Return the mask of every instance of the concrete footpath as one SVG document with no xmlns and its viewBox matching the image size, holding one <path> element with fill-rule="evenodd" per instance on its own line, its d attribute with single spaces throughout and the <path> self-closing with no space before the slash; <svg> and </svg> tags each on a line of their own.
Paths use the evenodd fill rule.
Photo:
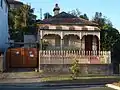
<svg viewBox="0 0 120 90">
<path fill-rule="evenodd" d="M 40 77 L 40 73 L 38 72 L 9 72 L 5 73 L 0 73 L 0 77 L 1 81 L 3 79 L 23 79 L 36 78 Z"/>
<path fill-rule="evenodd" d="M 36 72 L 32 71 L 34 72 L 10 72 L 4 73 L 0 73 L 0 83 L 11 83 L 9 84 L 14 83 L 29 83 L 40 82 L 40 73 Z"/>
<path fill-rule="evenodd" d="M 30 86 L 32 85 L 48 87 L 49 85 L 49 87 L 56 86 L 62 86 L 67 85 L 65 86 L 69 85 L 67 86 L 73 85 L 77 85 L 75 86 L 80 85 L 104 85 L 110 83 L 116 82 L 120 80 L 114 79 L 98 79 L 100 80 L 95 79 L 91 80 L 93 81 L 89 80 L 87 82 L 87 78 L 85 81 L 84 79 L 78 80 L 72 80 L 68 81 L 70 80 L 58 81 L 43 82 L 41 81 L 41 77 L 40 73 L 36 72 L 11 72 L 9 73 L 0 73 L 0 85 L 29 85 L 27 86 L 31 85 Z"/>
</svg>

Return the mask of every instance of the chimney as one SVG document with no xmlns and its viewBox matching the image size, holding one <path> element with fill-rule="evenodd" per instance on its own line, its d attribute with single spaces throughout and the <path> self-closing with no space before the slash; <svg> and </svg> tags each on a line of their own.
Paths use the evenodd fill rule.
<svg viewBox="0 0 120 90">
<path fill-rule="evenodd" d="M 59 14 L 60 9 L 58 5 L 59 4 L 55 4 L 55 8 L 53 9 L 54 15 L 54 16 L 58 14 Z"/>
</svg>

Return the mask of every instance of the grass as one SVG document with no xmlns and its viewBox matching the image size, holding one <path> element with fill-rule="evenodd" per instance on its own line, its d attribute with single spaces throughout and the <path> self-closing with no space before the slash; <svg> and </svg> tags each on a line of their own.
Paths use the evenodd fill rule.
<svg viewBox="0 0 120 90">
<path fill-rule="evenodd" d="M 76 80 L 81 80 L 81 82 L 87 81 L 91 82 L 89 81 L 98 81 L 96 80 L 101 81 L 103 81 L 108 79 L 113 80 L 120 80 L 120 76 L 79 76 L 81 77 L 77 77 Z M 73 81 L 73 78 L 72 80 L 71 75 L 58 75 L 54 76 L 50 76 L 41 78 L 41 81 L 44 82 L 57 81 Z"/>
</svg>

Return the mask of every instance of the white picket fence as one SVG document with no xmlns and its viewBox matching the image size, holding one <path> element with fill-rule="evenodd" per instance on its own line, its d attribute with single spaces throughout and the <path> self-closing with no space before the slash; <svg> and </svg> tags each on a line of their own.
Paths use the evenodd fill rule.
<svg viewBox="0 0 120 90">
<path fill-rule="evenodd" d="M 110 51 L 85 51 L 87 52 L 83 51 L 52 51 L 54 50 L 50 51 L 45 51 L 45 50 L 43 51 L 39 51 L 39 54 L 40 64 L 71 64 L 76 60 L 78 60 L 80 64 L 110 64 L 111 62 L 111 55 Z"/>
</svg>

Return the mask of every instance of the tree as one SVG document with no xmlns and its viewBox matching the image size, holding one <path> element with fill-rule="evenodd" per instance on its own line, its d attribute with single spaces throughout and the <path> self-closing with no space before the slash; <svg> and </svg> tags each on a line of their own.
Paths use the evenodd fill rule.
<svg viewBox="0 0 120 90">
<path fill-rule="evenodd" d="M 116 68 L 120 62 L 119 57 L 120 59 L 120 54 L 119 56 L 120 50 L 120 46 L 119 48 L 120 44 L 120 36 L 119 31 L 115 28 L 113 28 L 112 22 L 104 16 L 103 16 L 101 12 L 96 12 L 94 18 L 93 17 L 93 22 L 98 23 L 99 28 L 101 29 L 100 33 L 101 37 L 100 42 L 101 40 L 101 50 L 110 51 L 111 51 L 112 64 L 113 62 L 114 66 L 115 69 L 114 69 L 116 72 L 117 68 Z"/>
<path fill-rule="evenodd" d="M 108 50 L 106 51 L 110 50 L 111 52 L 112 48 L 117 41 L 119 37 L 119 33 L 117 29 L 113 28 L 112 23 L 111 21 L 104 16 L 103 15 L 101 12 L 96 12 L 94 18 L 93 17 L 93 22 L 97 23 L 99 28 L 101 29 L 100 33 L 101 37 L 101 50 Z"/>
<path fill-rule="evenodd" d="M 101 33 L 101 50 L 109 51 L 110 49 L 110 52 L 113 48 L 113 47 L 118 40 L 119 38 L 119 34 L 118 30 L 112 27 L 106 27 L 106 28 L 101 30 L 100 35 Z"/>
<path fill-rule="evenodd" d="M 89 20 L 89 19 L 87 15 L 88 14 L 85 14 L 81 15 L 81 13 L 79 9 L 74 9 L 76 10 L 69 11 L 68 13 L 77 17 L 83 18 L 84 19 Z"/>
<path fill-rule="evenodd" d="M 81 13 L 79 10 L 80 9 L 77 9 L 73 10 L 68 12 L 68 13 L 77 17 L 80 17 Z"/>
<path fill-rule="evenodd" d="M 99 24 L 99 28 L 102 29 L 102 28 L 106 23 L 106 18 L 102 16 L 102 13 L 100 12 L 96 12 L 94 17 L 92 21 L 98 24 Z"/>
<path fill-rule="evenodd" d="M 19 12 L 21 19 L 23 16 L 23 18 L 22 22 L 23 20 L 22 25 L 23 23 L 22 27 L 25 27 L 35 24 L 36 20 L 36 15 L 32 14 L 34 13 L 34 9 L 32 8 L 30 8 L 32 7 L 28 5 L 24 5 L 21 7 L 20 8 L 18 11 L 19 11 L 18 14 Z M 20 13 L 21 13 L 21 14 L 20 15 Z"/>
<path fill-rule="evenodd" d="M 11 39 L 16 40 L 16 38 L 17 38 L 19 37 L 15 37 L 19 35 L 20 38 L 19 39 L 22 39 L 20 41 L 23 40 L 23 35 L 27 33 L 30 33 L 28 34 L 32 33 L 32 34 L 36 32 L 36 15 L 32 14 L 34 13 L 34 9 L 31 8 L 31 6 L 25 4 L 23 5 L 19 8 L 10 10 L 9 13 L 9 26 L 10 30 L 9 31 L 11 38 Z M 18 41 L 20 40 L 17 40 Z"/>
<path fill-rule="evenodd" d="M 114 43 L 112 54 L 112 60 L 113 58 L 112 63 L 120 63 L 120 36 L 119 34 L 119 38 L 115 44 Z"/>
<path fill-rule="evenodd" d="M 47 19 L 52 17 L 53 16 L 49 14 L 51 13 L 46 12 L 48 13 L 44 13 L 44 19 Z"/>
<path fill-rule="evenodd" d="M 89 19 L 87 15 L 88 14 L 84 14 L 79 16 L 81 17 L 79 18 L 82 18 L 86 20 L 90 20 Z"/>
<path fill-rule="evenodd" d="M 9 10 L 8 17 L 8 19 L 9 29 L 13 29 L 14 27 L 14 22 L 15 24 L 14 20 L 15 16 L 16 12 L 15 14 L 16 11 L 12 9 L 13 10 Z"/>
</svg>

